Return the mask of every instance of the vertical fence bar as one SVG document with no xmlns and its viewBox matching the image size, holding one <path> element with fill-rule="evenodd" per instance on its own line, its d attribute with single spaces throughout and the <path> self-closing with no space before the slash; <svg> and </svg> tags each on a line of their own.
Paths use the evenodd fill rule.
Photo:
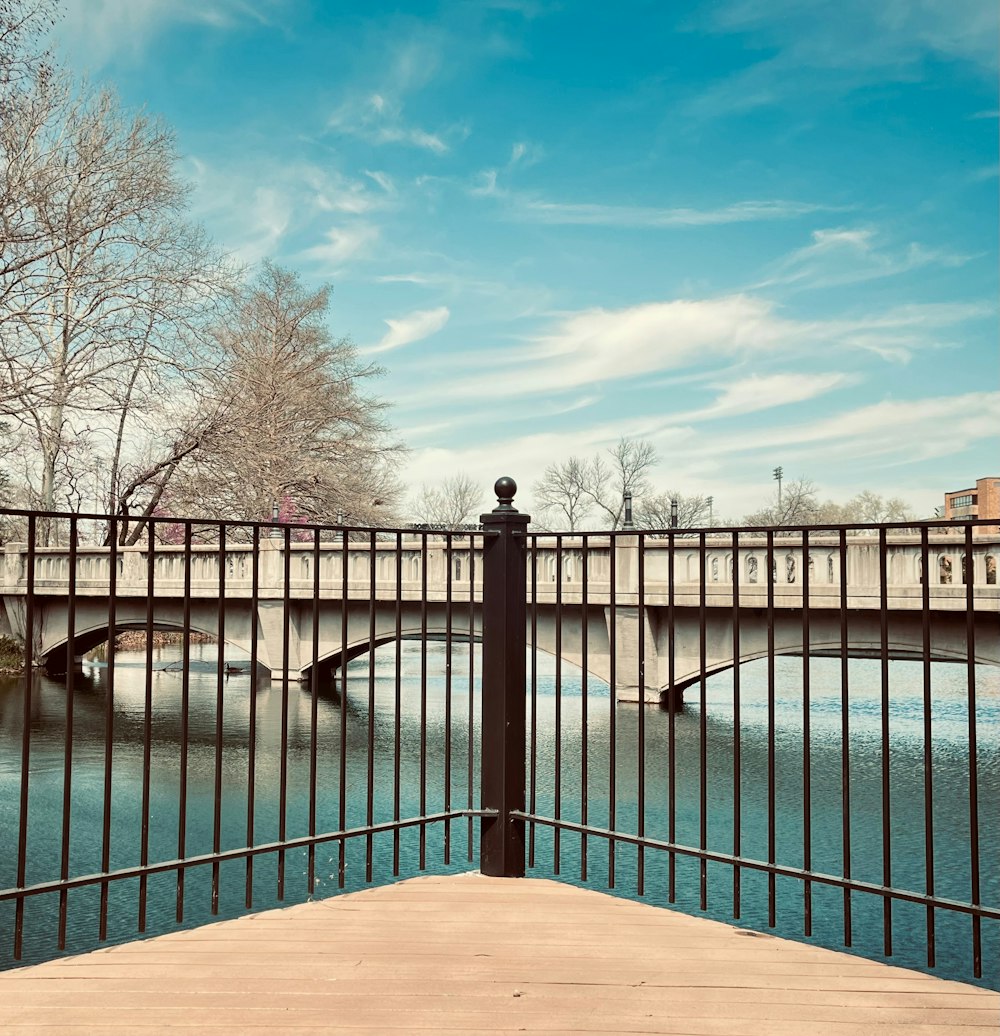
<svg viewBox="0 0 1000 1036">
<path fill-rule="evenodd" d="M 581 782 L 581 823 L 586 826 L 588 822 L 588 562 L 588 538 L 586 533 L 581 536 Z M 584 832 L 581 836 L 581 881 L 587 881 L 587 837 Z"/>
<path fill-rule="evenodd" d="M 318 754 L 318 710 L 320 634 L 321 579 L 320 575 L 321 557 L 319 529 L 314 529 L 312 557 L 313 567 L 312 647 L 309 684 L 310 688 L 310 710 L 308 830 L 310 837 L 315 836 L 317 824 L 317 776 Z M 312 896 L 315 886 L 315 865 L 316 845 L 310 844 L 308 851 L 308 862 L 307 891 Z"/>
<path fill-rule="evenodd" d="M 251 593 L 249 605 L 250 645 L 250 691 L 248 737 L 247 782 L 247 809 L 246 840 L 247 846 L 253 845 L 255 834 L 255 806 L 256 750 L 258 658 L 260 553 L 260 526 L 253 525 L 251 537 Z M 245 906 L 249 911 L 253 903 L 253 855 L 248 855 L 246 862 L 245 889 Z"/>
<path fill-rule="evenodd" d="M 420 758 L 419 801 L 419 816 L 424 817 L 427 813 L 427 625 L 428 614 L 427 605 L 428 583 L 428 533 L 424 532 L 422 535 L 420 563 L 421 583 L 420 626 Z M 426 824 L 422 823 L 419 826 L 419 869 L 423 871 L 426 867 L 426 849 L 427 835 Z"/>
<path fill-rule="evenodd" d="M 733 761 L 733 855 L 740 857 L 742 836 L 741 826 L 741 750 L 741 690 L 740 677 L 741 671 L 740 588 L 739 534 L 735 529 L 732 533 L 731 581 L 732 585 L 732 619 L 733 695 L 734 721 Z M 738 865 L 733 867 L 733 917 L 738 920 L 741 916 L 741 870 Z"/>
<path fill-rule="evenodd" d="M 393 819 L 397 826 L 401 816 L 401 717 L 402 695 L 402 570 L 403 563 L 402 548 L 402 533 L 397 531 L 395 545 L 396 566 L 394 620 L 394 649 L 395 653 L 393 755 L 394 763 L 393 786 Z M 398 876 L 400 860 L 400 830 L 398 826 L 393 827 L 393 877 Z"/>
<path fill-rule="evenodd" d="M 474 825 L 471 811 L 474 806 L 474 746 L 473 742 L 474 722 L 474 680 L 475 640 L 474 636 L 475 624 L 475 537 L 470 535 L 469 592 L 469 602 L 468 621 L 470 633 L 468 655 L 469 672 L 468 685 L 468 734 L 467 757 L 467 806 L 470 812 L 467 823 L 467 857 L 470 863 L 473 859 Z M 485 536 L 483 542 L 483 551 L 485 554 Z"/>
<path fill-rule="evenodd" d="M 445 596 L 446 627 L 445 634 L 445 734 L 444 757 L 444 810 L 447 815 L 451 811 L 452 748 L 452 650 L 453 604 L 453 537 L 451 532 L 446 532 L 445 538 L 446 585 Z M 451 817 L 446 817 L 444 824 L 444 865 L 450 864 L 451 854 Z"/>
<path fill-rule="evenodd" d="M 810 534 L 808 528 L 802 531 L 802 675 L 803 697 L 802 713 L 803 729 L 803 758 L 802 785 L 803 807 L 803 867 L 808 872 L 812 866 L 812 830 L 811 805 L 812 791 L 811 768 L 811 626 L 810 593 L 811 572 L 810 557 Z M 807 879 L 803 883 L 804 934 L 808 937 L 812 935 L 812 882 Z"/>
<path fill-rule="evenodd" d="M 484 532 L 482 718 L 482 799 L 484 809 L 497 810 L 497 816 L 484 816 L 481 823 L 480 868 L 486 876 L 523 877 L 525 867 L 524 822 L 509 815 L 515 810 L 523 811 L 525 802 L 525 617 L 526 577 L 525 540 L 529 516 L 518 513 L 512 502 L 517 486 L 512 478 L 500 478 L 494 487 L 499 501 L 495 510 L 481 516 Z"/>
<path fill-rule="evenodd" d="M 347 828 L 347 695 L 348 671 L 349 602 L 350 589 L 349 578 L 349 535 L 346 527 L 341 527 L 342 545 L 341 602 L 341 644 L 339 678 L 339 713 L 338 830 L 342 832 Z M 346 863 L 346 842 L 342 836 L 338 841 L 338 888 L 343 889 L 345 885 Z"/>
<path fill-rule="evenodd" d="M 114 728 L 115 667 L 116 657 L 116 607 L 119 549 L 117 520 L 113 518 L 109 522 L 110 564 L 109 583 L 107 673 L 104 718 L 104 759 L 102 825 L 101 871 L 106 874 L 110 869 L 110 855 Z M 99 927 L 99 941 L 107 939 L 107 921 L 109 890 L 109 881 L 102 881 L 100 888 Z"/>
<path fill-rule="evenodd" d="M 178 859 L 184 859 L 186 852 L 186 830 L 190 693 L 191 574 L 193 529 L 190 520 L 184 523 L 184 561 L 182 619 L 182 676 L 180 750 L 178 800 Z M 177 871 L 176 904 L 175 916 L 178 923 L 183 922 L 185 870 L 182 866 Z"/>
<path fill-rule="evenodd" d="M 530 761 L 528 812 L 532 814 L 536 813 L 537 795 L 537 769 L 538 747 L 537 727 L 538 703 L 537 661 L 538 653 L 538 594 L 537 590 L 538 570 L 538 537 L 533 535 L 530 539 L 531 575 L 530 608 L 531 642 L 530 667 L 530 712 L 531 718 L 530 745 L 529 749 Z M 533 821 L 528 828 L 528 868 L 534 868 L 535 856 L 536 826 Z"/>
<path fill-rule="evenodd" d="M 609 557 L 609 605 L 607 622 L 609 639 L 609 732 L 608 827 L 613 833 L 616 823 L 617 720 L 617 690 L 616 667 L 617 642 L 616 559 L 616 546 L 614 532 L 608 535 Z M 608 841 L 608 880 L 609 888 L 615 888 L 616 842 L 612 836 Z"/>
<path fill-rule="evenodd" d="M 645 784 L 646 778 L 645 755 L 645 704 L 646 682 L 645 659 L 645 575 L 644 571 L 645 551 L 645 538 L 640 532 L 636 538 L 637 550 L 637 607 L 638 641 L 637 651 L 638 661 L 638 745 L 637 768 L 637 833 L 640 839 L 645 838 Z M 644 846 L 640 842 L 637 848 L 637 894 L 643 897 L 645 890 L 645 855 Z"/>
<path fill-rule="evenodd" d="M 377 572 L 376 533 L 372 530 L 369 534 L 369 560 L 368 671 L 368 716 L 366 753 L 367 757 L 366 806 L 366 823 L 370 828 L 374 822 L 375 763 L 374 757 L 375 727 L 375 678 L 376 660 L 375 656 L 376 628 L 376 588 Z M 369 831 L 365 838 L 365 880 L 370 884 L 373 879 L 373 834 Z"/>
<path fill-rule="evenodd" d="M 773 865 L 776 860 L 776 783 L 775 760 L 775 626 L 775 580 L 774 530 L 768 529 L 766 534 L 767 640 L 767 798 L 767 819 L 768 863 Z M 776 927 L 776 879 L 773 870 L 768 870 L 768 927 Z"/>
<path fill-rule="evenodd" d="M 18 836 L 18 850 L 16 884 L 18 888 L 24 888 L 26 881 L 31 726 L 32 714 L 32 692 L 34 661 L 34 614 L 36 539 L 37 529 L 36 515 L 32 514 L 28 516 L 25 585 L 24 682 L 23 700 Z M 21 960 L 23 945 L 24 897 L 16 898 L 13 956 L 15 960 Z"/>
<path fill-rule="evenodd" d="M 848 880 L 851 876 L 851 801 L 850 756 L 848 627 L 848 587 L 849 577 L 847 559 L 847 530 L 841 527 L 839 535 L 840 609 L 841 723 L 841 737 L 842 843 L 843 875 Z M 849 887 L 844 887 L 843 895 L 844 944 L 849 948 L 852 944 L 852 901 Z"/>
<path fill-rule="evenodd" d="M 927 526 L 922 526 L 920 547 L 923 576 L 921 606 L 922 636 L 923 715 L 924 820 L 925 846 L 925 891 L 928 896 L 933 896 L 935 887 L 933 809 L 933 782 L 932 769 L 933 763 L 931 710 L 932 704 L 931 669 L 930 603 L 930 588 L 932 573 L 929 561 L 929 539 Z M 927 944 L 927 961 L 929 967 L 934 967 L 936 962 L 935 929 L 935 918 L 933 906 L 928 905 L 926 909 Z"/>
<path fill-rule="evenodd" d="M 282 673 L 280 682 L 281 692 L 281 709 L 279 771 L 278 841 L 282 843 L 286 840 L 287 830 L 288 766 L 290 640 L 290 618 L 291 602 L 290 591 L 291 569 L 291 529 L 287 525 L 280 531 L 283 555 L 282 576 L 282 640 L 281 659 Z M 278 850 L 277 875 L 277 899 L 282 902 L 285 892 L 285 870 L 286 854 L 283 848 Z"/>
<path fill-rule="evenodd" d="M 140 864 L 143 868 L 148 865 L 149 855 L 152 752 L 152 710 L 154 627 L 155 575 L 155 546 L 156 524 L 152 518 L 147 524 L 146 606 L 145 625 L 145 662 L 141 809 Z M 144 872 L 139 879 L 138 932 L 145 933 L 148 887 L 148 877 Z"/>
<path fill-rule="evenodd" d="M 215 758 L 213 832 L 213 853 L 218 854 L 221 850 L 221 836 L 223 789 L 223 743 L 224 723 L 225 655 L 226 559 L 226 525 L 220 524 L 218 528 L 219 541 L 217 555 L 218 564 L 217 639 L 216 705 L 215 712 Z M 220 863 L 215 859 L 212 864 L 211 887 L 211 914 L 218 915 L 219 905 Z"/>
<path fill-rule="evenodd" d="M 884 526 L 879 528 L 880 631 L 881 737 L 881 828 L 882 850 L 882 884 L 889 889 L 892 885 L 891 851 L 892 847 L 891 822 L 890 745 L 889 643 L 888 626 L 888 546 L 887 531 Z M 883 949 L 886 956 L 892 956 L 892 897 L 886 894 L 883 898 Z"/>
<path fill-rule="evenodd" d="M 556 589 L 555 612 L 555 641 L 554 766 L 554 817 L 556 821 L 561 819 L 562 767 L 561 751 L 562 743 L 562 603 L 563 563 L 562 540 L 560 535 L 555 534 L 555 569 Z M 559 876 L 561 867 L 560 853 L 561 845 L 561 830 L 558 824 L 553 828 L 553 873 Z"/>
<path fill-rule="evenodd" d="M 676 665 L 675 655 L 676 643 L 675 616 L 675 533 L 672 529 L 668 534 L 668 602 L 667 609 L 668 631 L 668 803 L 668 840 L 672 845 L 676 843 L 676 726 L 675 713 L 682 705 L 681 693 L 675 689 Z M 676 902 L 676 854 L 672 849 L 668 855 L 668 903 Z"/>
<path fill-rule="evenodd" d="M 699 847 L 703 854 L 707 849 L 708 813 L 707 703 L 706 668 L 707 641 L 706 618 L 707 596 L 707 547 L 706 534 L 703 530 L 698 533 L 699 564 L 698 642 L 699 646 Z M 707 910 L 707 861 L 702 855 L 699 859 L 699 898 L 701 911 Z"/>
<path fill-rule="evenodd" d="M 69 876 L 72 788 L 73 742 L 74 728 L 76 591 L 76 579 L 78 528 L 77 520 L 74 516 L 70 519 L 69 538 L 69 558 L 67 616 L 65 723 L 64 742 L 64 773 L 62 815 L 60 878 L 65 881 Z M 60 890 L 57 942 L 59 950 L 65 949 L 68 905 L 68 891 L 64 888 Z"/>
<path fill-rule="evenodd" d="M 966 575 L 966 634 L 968 725 L 970 865 L 971 903 L 976 906 L 980 905 L 980 870 L 978 794 L 977 725 L 977 689 L 975 653 L 976 649 L 974 601 L 974 583 L 973 526 L 966 524 L 965 532 L 964 556 Z M 981 917 L 974 914 L 971 919 L 972 925 L 972 950 L 974 975 L 978 978 L 982 977 Z"/>
</svg>

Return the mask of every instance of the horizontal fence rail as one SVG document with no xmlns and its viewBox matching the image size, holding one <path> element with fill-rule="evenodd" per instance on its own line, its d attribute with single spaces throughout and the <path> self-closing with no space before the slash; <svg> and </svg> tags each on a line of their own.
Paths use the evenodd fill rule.
<svg viewBox="0 0 1000 1036">
<path fill-rule="evenodd" d="M 0 930 L 11 932 L 0 961 L 30 960 L 415 873 L 477 866 L 490 875 L 544 874 L 909 964 L 982 980 L 1000 960 L 1000 826 L 983 821 L 1000 799 L 1000 536 L 989 522 L 767 529 L 726 528 L 536 533 L 513 505 L 513 480 L 501 479 L 497 507 L 477 527 L 451 531 L 152 518 L 139 529 L 117 517 L 4 511 L 0 631 L 22 644 L 23 676 L 0 677 Z"/>
</svg>

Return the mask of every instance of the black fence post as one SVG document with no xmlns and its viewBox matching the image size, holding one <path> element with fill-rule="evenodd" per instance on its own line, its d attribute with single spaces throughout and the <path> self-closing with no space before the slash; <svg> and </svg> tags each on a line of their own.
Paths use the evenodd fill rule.
<svg viewBox="0 0 1000 1036">
<path fill-rule="evenodd" d="M 530 517 L 517 511 L 512 503 L 517 483 L 505 476 L 494 484 L 499 506 L 481 517 L 484 534 L 483 555 L 482 668 L 482 729 L 481 784 L 483 809 L 496 810 L 498 815 L 481 818 L 480 872 L 488 876 L 523 877 L 525 870 L 525 823 L 510 814 L 525 809 L 526 532 Z"/>
</svg>

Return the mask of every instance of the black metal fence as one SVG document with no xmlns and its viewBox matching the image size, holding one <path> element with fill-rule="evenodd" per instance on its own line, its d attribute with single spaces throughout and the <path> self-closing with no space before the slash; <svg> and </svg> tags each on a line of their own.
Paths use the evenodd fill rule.
<svg viewBox="0 0 1000 1036">
<path fill-rule="evenodd" d="M 2 581 L 5 631 L 23 644 L 23 677 L 0 678 L 0 913 L 11 938 L 0 957 L 31 960 L 141 933 L 312 896 L 321 882 L 349 888 L 427 868 L 429 840 L 438 852 L 431 866 L 467 868 L 477 852 L 473 818 L 496 815 L 479 804 L 479 676 L 474 643 L 480 638 L 482 534 L 155 519 L 138 544 L 122 546 L 113 516 L 6 512 L 7 524 L 25 537 L 4 546 Z M 444 693 L 429 704 L 428 650 L 445 651 Z M 378 669 L 376 647 L 395 644 L 387 699 Z M 127 630 L 141 633 L 142 648 L 123 651 L 117 641 Z M 404 661 L 404 638 L 413 638 L 420 652 Z"/>
<path fill-rule="evenodd" d="M 157 519 L 134 546 L 120 546 L 114 517 L 8 513 L 25 538 L 5 547 L 2 591 L 8 632 L 23 639 L 25 672 L 44 663 L 57 680 L 34 676 L 0 689 L 1 916 L 9 910 L 15 961 L 188 923 L 421 871 L 478 866 L 496 875 L 547 874 L 822 941 L 980 979 L 1000 956 L 1000 825 L 982 822 L 1000 799 L 1000 681 L 1000 592 L 995 571 L 1000 540 L 990 523 L 539 534 L 513 506 L 514 483 L 501 479 L 498 506 L 478 531 L 379 530 Z M 109 631 L 145 634 L 140 653 L 119 650 Z M 106 659 L 95 667 L 78 657 L 106 641 Z M 172 629 L 177 642 L 161 651 L 154 635 Z"/>
<path fill-rule="evenodd" d="M 1000 595 L 995 580 L 1000 538 L 988 522 L 791 529 L 718 529 L 527 535 L 530 652 L 527 806 L 513 815 L 527 824 L 528 868 L 667 901 L 802 938 L 820 934 L 824 941 L 935 968 L 943 919 L 948 973 L 979 978 L 984 974 L 984 922 L 990 925 L 988 977 L 994 982 L 1000 943 L 1000 838 L 993 822 L 1000 799 L 1000 680 L 981 663 L 1000 664 Z M 552 694 L 539 693 L 538 651 L 555 653 Z M 662 705 L 622 710 L 622 699 Z"/>
</svg>

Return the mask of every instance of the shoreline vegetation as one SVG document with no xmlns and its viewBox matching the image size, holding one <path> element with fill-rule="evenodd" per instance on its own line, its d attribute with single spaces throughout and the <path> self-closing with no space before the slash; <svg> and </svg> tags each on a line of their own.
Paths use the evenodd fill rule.
<svg viewBox="0 0 1000 1036">
<path fill-rule="evenodd" d="M 23 645 L 13 637 L 0 635 L 0 675 L 18 675 L 23 672 Z"/>
<path fill-rule="evenodd" d="M 24 647 L 20 640 L 10 636 L 0 635 L 0 676 L 18 676 L 24 673 Z M 147 642 L 146 632 L 142 630 L 126 630 L 116 636 L 116 650 L 129 651 L 145 650 Z M 179 631 L 154 631 L 152 635 L 153 648 L 160 648 L 182 643 L 184 635 Z M 103 661 L 107 656 L 107 644 L 103 643 L 87 653 L 88 658 Z M 193 644 L 215 643 L 215 638 L 207 634 L 191 632 L 189 641 Z"/>
</svg>

